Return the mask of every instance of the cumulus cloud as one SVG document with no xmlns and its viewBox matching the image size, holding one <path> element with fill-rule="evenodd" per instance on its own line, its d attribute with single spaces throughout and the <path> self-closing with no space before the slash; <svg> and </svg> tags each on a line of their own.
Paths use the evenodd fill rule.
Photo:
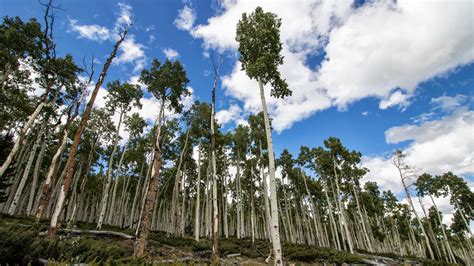
<svg viewBox="0 0 474 266">
<path fill-rule="evenodd" d="M 186 5 L 178 12 L 178 17 L 175 19 L 174 24 L 178 29 L 187 31 L 191 29 L 192 29 L 193 26 L 196 18 L 196 14 L 194 10 L 190 7 Z"/>
<path fill-rule="evenodd" d="M 133 15 L 131 6 L 123 3 L 118 3 L 119 10 L 116 22 L 115 23 L 115 31 L 118 32 L 123 28 L 132 25 L 132 21 Z"/>
<path fill-rule="evenodd" d="M 94 24 L 90 25 L 79 25 L 77 20 L 71 19 L 69 20 L 70 26 L 70 30 L 78 33 L 78 38 L 83 38 L 101 42 L 107 40 L 111 38 L 111 34 L 108 28 L 98 25 Z"/>
<path fill-rule="evenodd" d="M 351 103 L 366 97 L 375 97 L 380 99 L 379 107 L 383 110 L 397 105 L 403 110 L 409 105 L 416 89 L 420 83 L 474 61 L 474 47 L 470 45 L 474 35 L 472 28 L 474 21 L 470 1 L 457 1 L 453 2 L 441 1 L 380 1 L 370 2 L 359 8 L 354 8 L 351 1 L 272 1 L 268 0 L 256 3 L 250 0 L 223 1 L 219 12 L 204 23 L 187 29 L 194 38 L 202 39 L 205 50 L 212 49 L 235 52 L 238 46 L 235 40 L 235 30 L 229 30 L 229 25 L 236 25 L 243 12 L 252 12 L 258 4 L 266 11 L 274 12 L 282 19 L 281 36 L 285 62 L 279 69 L 293 91 L 293 95 L 284 100 L 267 99 L 276 130 L 281 131 L 291 127 L 294 122 L 307 118 L 316 112 L 334 105 L 343 110 Z M 245 112 L 255 112 L 260 110 L 260 103 L 256 81 L 250 81 L 240 69 L 240 64 L 236 62 L 231 73 L 223 77 L 223 87 L 228 95 L 241 101 Z M 322 52 L 326 53 L 325 57 L 318 67 L 310 67 L 307 60 L 311 56 Z"/>
<path fill-rule="evenodd" d="M 171 48 L 163 48 L 162 51 L 166 57 L 167 58 L 170 60 L 174 59 L 178 57 L 179 57 L 179 53 L 175 50 Z"/>
<path fill-rule="evenodd" d="M 133 22 L 132 6 L 122 3 L 118 3 L 118 13 L 113 27 L 109 29 L 107 27 L 94 24 L 92 25 L 80 25 L 77 20 L 69 19 L 70 25 L 69 31 L 78 33 L 78 37 L 101 42 L 107 40 L 115 42 L 123 30 L 130 27 Z M 145 46 L 137 42 L 134 35 L 129 34 L 119 47 L 119 53 L 113 62 L 114 64 L 133 63 L 134 67 L 133 71 L 138 72 L 142 70 L 146 63 Z"/>
<path fill-rule="evenodd" d="M 409 141 L 408 146 L 403 151 L 406 156 L 406 162 L 418 169 L 420 173 L 425 172 L 432 174 L 441 174 L 450 171 L 459 175 L 470 175 L 474 174 L 474 111 L 468 110 L 466 106 L 459 106 L 437 119 L 427 120 L 417 123 L 393 127 L 389 129 L 385 132 L 386 141 L 390 144 L 396 144 L 405 141 Z M 402 188 L 399 178 L 398 172 L 391 162 L 390 156 L 378 156 L 374 157 L 365 157 L 362 163 L 362 165 L 370 170 L 364 180 L 376 181 L 384 189 L 391 189 L 396 192 L 400 192 Z M 445 96 L 444 100 L 448 102 L 452 102 L 463 97 L 458 96 L 452 97 Z"/>
<path fill-rule="evenodd" d="M 474 129 L 474 112 L 460 102 L 464 102 L 468 97 L 461 95 L 451 97 L 445 96 L 432 99 L 433 110 L 426 115 L 426 119 L 417 119 L 414 123 L 390 128 L 385 133 L 387 143 L 394 144 L 409 140 L 408 146 L 402 150 L 406 156 L 405 161 L 409 165 L 415 168 L 416 175 L 409 177 L 407 183 L 411 184 L 416 181 L 417 175 L 424 172 L 437 175 L 450 171 L 461 176 L 468 176 L 474 174 L 474 139 L 473 135 Z M 384 156 L 363 157 L 361 165 L 371 170 L 361 181 L 376 181 L 382 190 L 391 190 L 402 198 L 402 203 L 408 203 L 406 198 L 398 171 L 392 162 L 391 155 Z M 443 214 L 443 223 L 448 224 L 452 223 L 453 206 L 449 203 L 449 197 L 434 199 L 439 209 Z M 432 205 L 430 197 L 425 197 L 421 200 L 427 211 Z M 415 209 L 419 215 L 424 216 L 418 200 L 414 201 Z M 433 116 L 443 114 L 437 119 L 433 119 Z M 470 187 L 474 188 L 473 183 L 468 181 Z M 411 194 L 414 189 L 410 188 Z"/>
<path fill-rule="evenodd" d="M 328 44 L 325 48 L 327 60 L 323 61 L 319 73 L 319 79 L 321 83 L 328 91 L 328 95 L 335 100 L 335 104 L 344 106 L 356 100 L 369 96 L 379 97 L 384 100 L 381 104 L 382 109 L 394 104 L 403 104 L 408 96 L 412 94 L 421 82 L 442 74 L 458 66 L 474 61 L 474 48 L 471 44 L 474 37 L 473 24 L 472 1 L 416 1 L 402 0 L 394 4 L 390 2 L 377 2 L 368 5 L 354 12 L 343 25 L 332 30 L 329 36 Z M 395 99 L 391 91 L 400 87 L 405 93 L 398 93 Z"/>
<path fill-rule="evenodd" d="M 137 72 L 141 71 L 144 67 L 146 62 L 146 58 L 144 50 L 144 46 L 141 44 L 136 42 L 133 35 L 131 35 L 123 41 L 119 48 L 121 52 L 113 62 L 114 64 L 131 63 L 135 64 L 133 72 Z"/>
<path fill-rule="evenodd" d="M 380 109 L 386 109 L 393 106 L 397 106 L 397 105 L 404 110 L 409 104 L 409 95 L 402 93 L 404 92 L 399 91 L 395 91 L 389 96 L 385 99 L 381 99 L 379 106 Z"/>
<path fill-rule="evenodd" d="M 449 111 L 458 108 L 467 102 L 469 99 L 466 95 L 457 95 L 453 97 L 452 97 L 444 95 L 439 97 L 433 98 L 431 99 L 431 103 L 434 107 L 435 109 L 439 109 Z"/>
<path fill-rule="evenodd" d="M 240 107 L 236 104 L 232 104 L 228 109 L 221 110 L 216 113 L 216 120 L 217 120 L 219 124 L 224 125 L 232 121 L 237 121 L 241 116 L 242 111 Z"/>
</svg>

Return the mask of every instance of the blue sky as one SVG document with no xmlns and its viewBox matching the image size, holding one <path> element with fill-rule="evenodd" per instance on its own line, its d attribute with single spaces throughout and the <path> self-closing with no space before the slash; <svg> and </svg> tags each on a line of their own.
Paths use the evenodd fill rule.
<svg viewBox="0 0 474 266">
<path fill-rule="evenodd" d="M 55 33 L 59 54 L 71 53 L 79 63 L 84 57 L 90 60 L 92 56 L 103 63 L 113 44 L 111 35 L 120 18 L 125 16 L 134 22 L 125 51 L 120 51 L 116 63 L 110 69 L 106 82 L 117 79 L 135 82 L 142 68 L 149 66 L 152 59 L 166 60 L 165 49 L 171 52 L 167 55 L 184 63 L 193 92 L 193 98 L 209 102 L 212 83 L 212 66 L 208 55 L 221 53 L 223 58 L 222 75 L 217 96 L 218 118 L 225 130 L 232 130 L 237 123 L 243 123 L 248 115 L 260 110 L 256 81 L 249 81 L 239 69 L 234 38 L 236 22 L 242 12 L 252 11 L 258 4 L 282 18 L 282 37 L 285 61 L 281 71 L 294 93 L 289 99 L 278 101 L 267 98 L 275 125 L 274 141 L 277 155 L 285 148 L 296 155 L 301 145 L 313 147 L 322 145 L 323 140 L 331 136 L 339 137 L 347 147 L 364 153 L 363 165 L 371 170 L 366 180 L 376 180 L 384 189 L 401 190 L 389 160 L 390 153 L 397 147 L 408 153 L 408 161 L 422 170 L 437 174 L 450 170 L 472 181 L 474 150 L 473 107 L 472 103 L 474 87 L 474 18 L 472 1 L 443 2 L 409 1 L 374 1 L 366 2 L 334 1 L 250 1 L 246 0 L 230 1 L 108 1 L 57 1 L 63 10 L 58 11 Z M 35 17 L 42 21 L 42 9 L 37 1 L 17 0 L 0 0 L 0 16 L 19 16 L 24 20 Z M 140 114 L 150 120 L 157 114 L 153 99 L 147 99 Z M 103 88 L 99 96 L 107 95 Z M 99 98 L 97 105 L 104 104 Z"/>
</svg>

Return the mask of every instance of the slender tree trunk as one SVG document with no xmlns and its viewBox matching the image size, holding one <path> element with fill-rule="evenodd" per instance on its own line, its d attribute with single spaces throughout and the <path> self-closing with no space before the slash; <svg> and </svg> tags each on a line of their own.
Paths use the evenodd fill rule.
<svg viewBox="0 0 474 266">
<path fill-rule="evenodd" d="M 227 200 L 228 194 L 227 187 L 228 185 L 226 175 L 223 179 L 223 188 L 222 188 L 224 192 L 223 193 L 223 203 L 222 201 L 223 207 L 223 220 L 224 234 L 225 238 L 228 238 L 229 236 L 228 216 L 228 204 Z"/>
<path fill-rule="evenodd" d="M 216 157 L 216 146 L 215 119 L 215 95 L 219 73 L 220 65 L 216 70 L 212 92 L 211 115 L 211 154 L 212 176 L 212 185 L 213 219 L 213 223 L 212 221 L 213 228 L 212 232 L 213 236 L 212 255 L 212 261 L 215 265 L 219 263 L 218 242 L 219 238 L 218 231 L 219 225 L 218 206 L 217 197 L 218 199 L 217 190 L 217 180 Z"/>
<path fill-rule="evenodd" d="M 176 227 L 177 229 L 176 223 L 179 210 L 180 209 L 175 206 L 178 204 L 179 198 L 179 192 L 180 186 L 179 186 L 181 175 L 183 175 L 183 171 L 181 171 L 182 164 L 183 162 L 183 158 L 187 148 L 189 138 L 190 130 L 191 129 L 188 129 L 185 138 L 185 142 L 182 148 L 181 149 L 180 155 L 178 160 L 178 164 L 176 169 L 175 182 L 173 190 L 172 201 L 172 205 L 171 210 L 172 214 L 171 219 L 171 229 L 169 233 L 173 232 L 176 234 L 177 232 Z"/>
<path fill-rule="evenodd" d="M 158 127 L 155 139 L 154 150 L 154 157 L 153 159 L 149 187 L 146 192 L 145 199 L 145 204 L 141 226 L 141 231 L 139 227 L 138 229 L 139 233 L 138 234 L 135 246 L 134 255 L 141 257 L 144 255 L 148 236 L 150 231 L 152 216 L 153 208 L 156 203 L 154 201 L 156 197 L 158 189 L 161 166 L 162 161 L 161 156 L 161 145 L 160 141 L 162 125 L 164 122 L 164 113 L 165 99 L 162 100 L 159 116 Z"/>
<path fill-rule="evenodd" d="M 283 265 L 282 253 L 280 240 L 279 227 L 279 222 L 276 186 L 275 175 L 275 162 L 271 130 L 269 117 L 264 93 L 264 89 L 262 81 L 259 79 L 260 94 L 262 106 L 264 117 L 265 129 L 267 141 L 269 161 L 270 185 L 270 194 L 271 202 L 270 200 L 271 210 L 271 226 L 273 250 L 275 259 L 274 262 L 275 265 Z"/>
<path fill-rule="evenodd" d="M 348 222 L 344 214 L 344 212 L 341 199 L 340 198 L 339 177 L 336 170 L 336 162 L 337 161 L 333 160 L 333 168 L 335 176 L 336 192 L 336 196 L 338 204 L 340 217 L 343 223 L 343 227 L 345 231 L 347 240 L 347 243 L 349 247 L 349 252 L 353 254 L 353 247 L 352 238 L 349 231 L 348 226 Z"/>
<path fill-rule="evenodd" d="M 143 169 L 146 161 L 145 159 L 142 163 L 140 174 L 138 179 L 137 182 L 136 188 L 133 201 L 132 203 L 132 207 L 130 215 L 130 221 L 129 228 L 133 228 L 134 221 L 135 217 L 136 205 L 138 198 L 141 186 L 142 181 L 141 183 L 140 177 L 143 177 L 143 181 L 144 185 L 146 184 L 146 180 L 148 175 L 148 171 L 147 171 L 146 176 L 143 176 Z"/>
<path fill-rule="evenodd" d="M 14 165 L 14 172 L 11 176 L 8 181 L 12 185 L 7 188 L 6 192 L 9 196 L 6 202 L 2 203 L 2 212 L 7 212 L 10 206 L 12 201 L 21 179 L 21 175 L 23 172 L 24 165 L 27 160 L 29 156 L 29 152 L 30 152 L 35 140 L 31 138 L 28 138 L 26 143 L 22 147 L 19 154 L 17 159 Z"/>
<path fill-rule="evenodd" d="M 48 121 L 44 121 L 39 131 L 34 145 L 29 155 L 28 161 L 22 176 L 22 178 L 18 187 L 15 193 L 15 195 L 9 209 L 8 214 L 10 215 L 14 215 L 20 199 L 20 196 L 22 196 L 23 190 L 27 180 L 28 180 L 29 173 L 39 145 L 43 136 L 43 133 L 46 127 Z"/>
<path fill-rule="evenodd" d="M 43 216 L 44 212 L 50 201 L 52 192 L 52 188 L 54 185 L 54 181 L 53 177 L 55 177 L 58 169 L 58 165 L 60 157 L 66 147 L 68 135 L 68 125 L 66 124 L 62 132 L 61 143 L 52 159 L 46 179 L 42 187 L 38 207 L 36 211 L 36 220 L 39 221 Z"/>
<path fill-rule="evenodd" d="M 310 212 L 311 210 L 314 225 L 316 234 L 316 238 L 318 239 L 318 244 L 319 246 L 323 246 L 322 241 L 320 234 L 317 220 L 319 216 L 320 215 L 316 213 L 316 210 L 314 202 L 309 191 L 307 183 L 306 176 L 302 176 L 304 182 L 306 193 L 307 193 L 310 206 Z"/>
<path fill-rule="evenodd" d="M 106 181 L 104 192 L 103 196 L 102 196 L 99 219 L 97 226 L 97 229 L 100 230 L 104 221 L 107 208 L 107 204 L 108 200 L 110 187 L 112 180 L 113 165 L 116 151 L 117 151 L 118 143 L 120 129 L 124 112 L 122 111 L 121 110 L 119 119 L 115 137 L 113 145 L 113 149 L 109 159 L 108 166 Z M 114 181 L 117 183 L 118 179 Z"/>
<path fill-rule="evenodd" d="M 143 214 L 145 208 L 146 202 L 146 195 L 149 189 L 150 184 L 151 172 L 152 169 L 154 165 L 153 163 L 154 155 L 154 150 L 151 155 L 151 161 L 147 170 L 147 173 L 145 177 L 143 186 L 141 194 L 141 205 L 139 214 L 137 220 L 138 218 L 138 223 L 136 227 L 136 231 L 135 235 L 138 235 L 141 226 Z"/>
<path fill-rule="evenodd" d="M 37 184 L 40 170 L 42 164 L 46 149 L 47 143 L 47 138 L 45 138 L 41 146 L 40 152 L 35 163 L 35 167 L 34 170 L 32 183 L 26 212 L 28 216 L 29 215 L 33 215 L 33 205 L 36 193 Z"/>
<path fill-rule="evenodd" d="M 424 215 L 427 221 L 428 227 L 429 235 L 431 235 L 432 241 L 439 259 L 441 259 L 442 254 L 441 253 L 437 240 L 436 235 L 435 237 L 434 232 L 430 222 L 429 222 L 427 214 L 423 203 L 421 197 L 418 197 L 419 203 L 422 209 Z"/>
<path fill-rule="evenodd" d="M 237 221 L 236 226 L 237 239 L 240 239 L 242 235 L 241 232 L 241 210 L 240 203 L 241 205 L 240 192 L 240 187 L 239 183 L 240 177 L 240 157 L 239 155 L 237 156 L 236 171 L 235 185 L 236 195 L 236 217 Z"/>
<path fill-rule="evenodd" d="M 360 222 L 362 226 L 363 235 L 364 235 L 367 247 L 368 247 L 368 251 L 372 252 L 373 251 L 372 242 L 368 234 L 368 230 L 365 223 L 365 220 L 362 214 L 359 201 L 358 192 L 355 187 L 356 187 L 355 182 L 353 177 L 351 177 L 353 183 L 352 185 L 354 196 L 356 200 L 357 210 L 358 213 L 360 218 Z"/>
<path fill-rule="evenodd" d="M 108 223 L 111 224 L 114 216 L 114 214 L 116 214 L 115 210 L 116 206 L 116 197 L 119 181 L 120 179 L 121 169 L 126 151 L 127 150 L 128 142 L 124 145 L 124 147 L 120 157 L 119 163 L 117 167 L 114 184 L 113 190 L 110 207 L 109 208 Z"/>
<path fill-rule="evenodd" d="M 116 54 L 118 48 L 123 41 L 129 29 L 126 29 L 120 36 L 113 48 L 112 52 L 104 65 L 101 73 L 93 91 L 90 99 L 83 114 L 77 130 L 75 134 L 74 139 L 65 168 L 66 170 L 66 174 L 62 186 L 55 210 L 51 219 L 50 227 L 48 231 L 48 235 L 52 236 L 56 235 L 58 218 L 61 211 L 63 207 L 65 201 L 68 195 L 71 184 L 75 166 L 75 159 L 81 138 L 82 133 L 87 124 L 93 106 L 99 90 L 104 80 L 107 73 L 109 67 Z"/>
<path fill-rule="evenodd" d="M 434 200 L 433 196 L 430 193 L 429 195 L 431 200 L 436 211 L 438 220 L 441 228 L 442 230 L 444 240 L 447 251 L 447 252 L 452 263 L 457 263 L 452 249 L 447 236 L 446 231 L 443 224 L 437 205 Z"/>
<path fill-rule="evenodd" d="M 262 145 L 260 140 L 259 142 L 260 163 L 259 166 L 260 170 L 260 174 L 263 185 L 263 191 L 262 191 L 265 210 L 265 224 L 266 234 L 268 238 L 272 241 L 270 224 L 271 222 L 271 215 L 269 203 L 268 198 L 268 186 L 267 179 L 264 173 L 263 158 Z"/>
<path fill-rule="evenodd" d="M 196 197 L 195 218 L 195 223 L 194 236 L 196 241 L 199 242 L 200 232 L 200 193 L 201 173 L 201 146 L 199 143 L 198 150 L 198 175 L 196 187 L 196 191 L 197 193 Z"/>
<path fill-rule="evenodd" d="M 255 243 L 255 214 L 254 197 L 253 184 L 254 186 L 253 175 L 254 175 L 253 170 L 253 165 L 251 166 L 250 185 L 250 199 L 251 215 L 251 219 L 250 217 L 251 223 L 251 229 L 252 245 L 256 244 Z"/>
<path fill-rule="evenodd" d="M 433 261 L 435 258 L 434 254 L 431 248 L 430 242 L 429 241 L 428 236 L 420 219 L 417 212 L 416 211 L 407 187 L 405 183 L 404 177 L 402 173 L 400 168 L 397 167 L 402 183 L 405 192 L 410 206 L 411 206 L 412 212 L 414 213 L 417 220 L 419 224 L 422 231 L 423 236 L 425 240 L 426 245 L 428 249 L 430 256 L 430 257 Z"/>
<path fill-rule="evenodd" d="M 34 112 L 30 116 L 27 123 L 26 123 L 21 132 L 12 149 L 4 162 L 0 168 L 0 178 L 4 173 L 11 163 L 15 155 L 19 149 L 23 142 L 29 130 L 32 126 L 34 122 L 44 106 L 46 105 L 46 101 L 42 101 L 36 108 Z"/>
</svg>

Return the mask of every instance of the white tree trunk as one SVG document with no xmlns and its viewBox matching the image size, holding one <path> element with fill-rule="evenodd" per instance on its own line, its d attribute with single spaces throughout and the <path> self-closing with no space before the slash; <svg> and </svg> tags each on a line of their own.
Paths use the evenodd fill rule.
<svg viewBox="0 0 474 266">
<path fill-rule="evenodd" d="M 434 254 L 431 248 L 429 240 L 423 225 L 415 208 L 410 195 L 407 187 L 405 183 L 404 177 L 401 171 L 399 169 L 399 173 L 401 178 L 402 184 L 404 188 L 409 204 L 411 207 L 413 213 L 414 213 L 419 225 L 426 243 L 430 256 L 430 258 L 434 260 L 435 258 Z"/>
<path fill-rule="evenodd" d="M 41 146 L 40 152 L 36 161 L 34 170 L 32 183 L 31 186 L 30 194 L 26 211 L 27 215 L 32 215 L 33 213 L 33 203 L 35 198 L 36 192 L 37 183 L 40 169 L 44 156 L 47 142 L 45 138 Z"/>
<path fill-rule="evenodd" d="M 47 123 L 46 120 L 42 125 L 40 130 L 39 131 L 34 145 L 29 155 L 28 161 L 22 176 L 22 178 L 18 187 L 15 193 L 15 195 L 9 209 L 8 214 L 10 215 L 14 215 L 19 202 L 20 196 L 22 196 L 23 190 L 27 180 L 28 180 L 29 173 L 39 145 L 42 138 L 43 133 Z"/>
<path fill-rule="evenodd" d="M 271 217 L 271 231 L 275 265 L 283 265 L 282 253 L 280 240 L 279 227 L 279 221 L 278 206 L 276 185 L 275 174 L 275 162 L 270 123 L 264 92 L 263 84 L 259 78 L 260 95 L 264 117 L 265 129 L 267 141 L 269 161 L 270 187 L 270 195 Z"/>
<path fill-rule="evenodd" d="M 438 220 L 440 224 L 440 226 L 442 230 L 444 241 L 446 246 L 447 252 L 452 263 L 457 263 L 452 249 L 450 244 L 444 227 L 442 221 L 437 205 L 434 200 L 433 196 L 430 193 L 429 195 L 430 197 L 437 214 Z"/>
<path fill-rule="evenodd" d="M 46 104 L 45 102 L 41 102 L 30 117 L 28 121 L 23 128 L 12 149 L 7 157 L 5 161 L 0 168 L 0 178 L 4 173 L 11 163 L 14 157 L 22 143 L 26 135 L 44 106 Z"/>
<path fill-rule="evenodd" d="M 199 144 L 198 149 L 198 175 L 196 189 L 197 194 L 196 197 L 195 217 L 195 223 L 194 236 L 196 241 L 199 241 L 200 233 L 200 193 L 201 173 L 201 147 Z"/>
<path fill-rule="evenodd" d="M 119 163 L 117 167 L 116 176 L 114 184 L 112 196 L 110 205 L 108 219 L 108 223 L 111 224 L 115 213 L 116 199 L 117 190 L 121 172 L 121 167 L 123 162 L 124 156 L 126 152 L 128 144 L 128 142 L 127 142 L 124 147 L 124 148 L 120 157 Z"/>
<path fill-rule="evenodd" d="M 271 215 L 268 198 L 268 184 L 266 176 L 264 172 L 263 162 L 260 162 L 260 174 L 263 185 L 263 193 L 262 191 L 263 196 L 265 211 L 265 226 L 267 238 L 271 239 L 269 240 L 271 241 L 272 240 L 271 235 L 270 223 L 271 219 Z M 263 158 L 262 146 L 260 142 L 259 144 L 260 156 Z"/>
<path fill-rule="evenodd" d="M 114 147 L 109 159 L 106 183 L 101 203 L 99 219 L 97 226 L 98 231 L 99 230 L 101 229 L 106 211 L 110 185 L 112 176 L 114 158 L 117 150 L 119 134 L 123 115 L 123 112 L 121 112 L 120 115 L 114 141 Z"/>
</svg>

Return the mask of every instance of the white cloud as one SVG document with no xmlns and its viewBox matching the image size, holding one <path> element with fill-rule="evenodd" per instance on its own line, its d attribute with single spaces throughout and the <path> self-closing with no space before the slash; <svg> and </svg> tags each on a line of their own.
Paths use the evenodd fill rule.
<svg viewBox="0 0 474 266">
<path fill-rule="evenodd" d="M 380 100 L 379 108 L 382 109 L 386 109 L 390 107 L 398 105 L 399 106 L 404 110 L 409 104 L 408 100 L 409 96 L 400 91 L 394 91 L 388 98 Z"/>
<path fill-rule="evenodd" d="M 126 28 L 129 28 L 133 22 L 132 6 L 122 3 L 117 3 L 119 10 L 113 28 L 110 29 L 104 26 L 94 25 L 79 25 L 77 20 L 70 19 L 70 31 L 78 33 L 78 38 L 86 38 L 92 40 L 101 42 L 107 40 L 115 42 L 118 38 L 120 33 Z M 119 47 L 120 53 L 113 62 L 114 64 L 133 63 L 134 67 L 133 71 L 138 72 L 142 70 L 146 63 L 146 58 L 144 50 L 145 46 L 137 42 L 134 35 L 128 34 L 128 35 Z"/>
<path fill-rule="evenodd" d="M 402 110 L 410 104 L 410 99 L 421 82 L 442 75 L 459 66 L 467 64 L 474 60 L 474 48 L 471 44 L 474 37 L 472 6 L 470 1 L 414 1 L 402 0 L 395 3 L 391 1 L 381 1 L 371 2 L 354 10 L 352 1 L 285 1 L 265 1 L 237 0 L 222 2 L 218 14 L 208 19 L 207 23 L 187 29 L 193 37 L 202 39 L 205 52 L 209 49 L 236 51 L 238 45 L 235 39 L 235 27 L 243 12 L 252 12 L 258 4 L 266 11 L 274 12 L 282 19 L 281 34 L 285 63 L 280 68 L 283 77 L 286 78 L 294 95 L 284 100 L 267 99 L 276 130 L 280 131 L 291 127 L 294 122 L 307 118 L 317 111 L 336 105 L 343 110 L 348 104 L 366 97 L 378 97 L 381 101 L 378 107 L 385 109 L 394 106 L 400 106 Z M 259 97 L 256 83 L 249 80 L 236 63 L 231 73 L 223 77 L 223 85 L 228 95 L 242 101 L 245 112 L 255 112 L 260 110 Z M 327 54 L 321 65 L 315 68 L 308 66 L 308 57 L 321 52 L 322 49 Z"/>
<path fill-rule="evenodd" d="M 450 203 L 450 196 L 446 197 L 437 198 L 435 197 L 433 198 L 438 209 L 443 215 L 442 222 L 448 226 L 452 224 L 452 220 L 454 212 L 454 207 Z M 424 215 L 422 208 L 418 199 L 416 196 L 412 195 L 412 199 L 414 206 L 415 210 L 421 219 Z M 422 197 L 422 203 L 424 207 L 428 216 L 428 209 L 433 206 L 433 204 L 429 196 Z M 400 202 L 405 204 L 409 204 L 408 200 L 409 199 L 405 198 Z"/>
<path fill-rule="evenodd" d="M 111 34 L 108 28 L 94 24 L 92 25 L 79 25 L 77 21 L 78 20 L 71 19 L 69 20 L 70 26 L 70 30 L 78 33 L 78 38 L 83 38 L 95 41 L 99 41 L 99 42 L 107 40 L 111 38 Z"/>
<path fill-rule="evenodd" d="M 236 104 L 232 104 L 228 109 L 221 110 L 217 112 L 216 113 L 216 120 L 217 120 L 219 124 L 224 125 L 232 121 L 237 121 L 240 117 L 241 119 L 242 112 L 241 108 L 237 105 Z"/>
<path fill-rule="evenodd" d="M 137 72 L 141 71 L 144 67 L 146 62 L 146 58 L 144 50 L 144 46 L 141 44 L 136 42 L 133 35 L 131 35 L 124 40 L 120 46 L 119 49 L 121 52 L 113 62 L 114 64 L 131 63 L 135 64 L 133 72 Z"/>
<path fill-rule="evenodd" d="M 178 29 L 187 31 L 191 29 L 192 29 L 193 26 L 196 18 L 196 15 L 195 10 L 190 7 L 186 5 L 178 12 L 178 17 L 175 19 L 174 24 Z"/>
<path fill-rule="evenodd" d="M 328 44 L 325 49 L 328 60 L 323 62 L 319 71 L 319 79 L 331 98 L 335 99 L 335 104 L 343 106 L 368 96 L 374 96 L 385 100 L 380 107 L 385 108 L 391 105 L 403 103 L 407 95 L 412 95 L 419 84 L 424 81 L 453 69 L 458 66 L 474 61 L 474 46 L 472 46 L 474 17 L 471 1 L 422 1 L 402 0 L 395 3 L 389 2 L 377 2 L 366 6 L 353 13 L 341 27 L 336 28 L 331 31 Z M 397 88 L 401 88 L 405 93 L 404 97 L 400 94 L 392 100 L 392 91 Z"/>
<path fill-rule="evenodd" d="M 461 110 L 453 114 L 445 117 L 439 120 L 427 122 L 419 126 L 414 127 L 406 126 L 395 128 L 391 131 L 392 135 L 392 140 L 413 140 L 412 144 L 406 149 L 407 158 L 410 163 L 430 173 L 439 174 L 444 172 L 451 171 L 457 174 L 474 174 L 474 111 Z M 396 130 L 397 134 L 392 133 Z"/>
<path fill-rule="evenodd" d="M 461 106 L 435 120 L 424 120 L 418 124 L 408 124 L 390 128 L 385 133 L 387 143 L 394 144 L 406 141 L 410 141 L 408 145 L 403 150 L 406 156 L 406 163 L 416 168 L 419 173 L 426 172 L 434 175 L 444 173 L 450 171 L 458 175 L 474 175 L 474 111 L 468 110 L 467 107 Z M 391 162 L 391 158 L 384 156 L 377 156 L 375 157 L 364 157 L 361 165 L 371 170 L 364 179 L 364 181 L 376 181 L 384 190 L 391 189 L 395 192 L 400 192 L 402 189 L 400 179 L 397 171 Z M 449 99 L 445 98 L 446 101 L 453 101 L 456 99 Z"/>
<path fill-rule="evenodd" d="M 175 50 L 171 48 L 163 48 L 162 51 L 166 57 L 167 58 L 170 60 L 174 59 L 178 57 L 179 57 L 179 53 Z"/>
<path fill-rule="evenodd" d="M 469 99 L 466 95 L 458 95 L 451 97 L 445 95 L 431 99 L 431 104 L 435 106 L 433 108 L 438 109 L 450 111 L 457 108 L 461 106 Z"/>
<path fill-rule="evenodd" d="M 135 76 L 131 76 L 127 82 L 131 84 L 140 86 L 140 87 L 143 92 L 146 88 L 146 85 L 142 83 L 139 81 L 140 77 L 139 75 L 133 75 Z"/>
<path fill-rule="evenodd" d="M 362 166 L 370 170 L 366 175 L 360 182 L 364 183 L 368 181 L 376 182 L 382 190 L 390 190 L 395 193 L 402 192 L 403 188 L 399 174 L 397 170 L 391 161 L 390 157 L 379 156 L 377 157 L 363 157 L 361 163 Z"/>
<path fill-rule="evenodd" d="M 351 2 L 347 1 L 339 1 L 332 3 L 326 1 L 320 4 L 315 1 L 278 1 L 262 1 L 258 3 L 247 0 L 240 1 L 227 1 L 222 3 L 222 12 L 217 16 L 209 18 L 206 25 L 198 25 L 189 31 L 194 38 L 201 38 L 206 49 L 216 49 L 220 51 L 228 50 L 235 51 L 238 45 L 235 39 L 235 27 L 243 12 L 252 12 L 258 4 L 268 11 L 276 13 L 282 18 L 281 36 L 284 44 L 283 55 L 285 59 L 285 63 L 280 69 L 284 78 L 286 78 L 294 95 L 284 100 L 271 98 L 267 87 L 265 92 L 267 102 L 275 130 L 279 132 L 292 126 L 294 122 L 306 118 L 315 112 L 329 107 L 332 103 L 317 83 L 315 72 L 311 70 L 306 61 L 308 56 L 320 47 L 320 40 L 318 36 L 327 32 L 332 20 L 335 23 L 343 20 L 350 10 Z M 243 102 L 244 112 L 255 113 L 261 111 L 261 103 L 257 81 L 249 79 L 241 69 L 240 65 L 237 61 L 232 72 L 222 78 L 222 82 L 226 94 Z M 325 13 L 324 17 L 314 16 L 315 10 Z M 233 30 L 228 29 L 231 24 Z"/>
<path fill-rule="evenodd" d="M 132 7 L 129 5 L 122 3 L 118 3 L 119 11 L 115 25 L 115 32 L 118 33 L 124 28 L 126 28 L 133 24 L 132 18 L 133 19 Z"/>
<path fill-rule="evenodd" d="M 290 128 L 295 121 L 299 121 L 310 116 L 315 112 L 330 107 L 331 101 L 317 85 L 313 72 L 300 60 L 301 54 L 289 53 L 285 54 L 286 63 L 280 68 L 294 94 L 286 99 L 277 99 L 270 97 L 270 88 L 266 86 L 265 91 L 265 95 L 270 114 L 273 118 L 272 125 L 277 132 Z M 236 63 L 232 73 L 223 77 L 222 84 L 226 94 L 231 96 L 243 102 L 245 112 L 256 113 L 260 112 L 262 108 L 258 84 L 255 80 L 250 80 L 244 72 L 240 70 L 240 63 Z"/>
</svg>

